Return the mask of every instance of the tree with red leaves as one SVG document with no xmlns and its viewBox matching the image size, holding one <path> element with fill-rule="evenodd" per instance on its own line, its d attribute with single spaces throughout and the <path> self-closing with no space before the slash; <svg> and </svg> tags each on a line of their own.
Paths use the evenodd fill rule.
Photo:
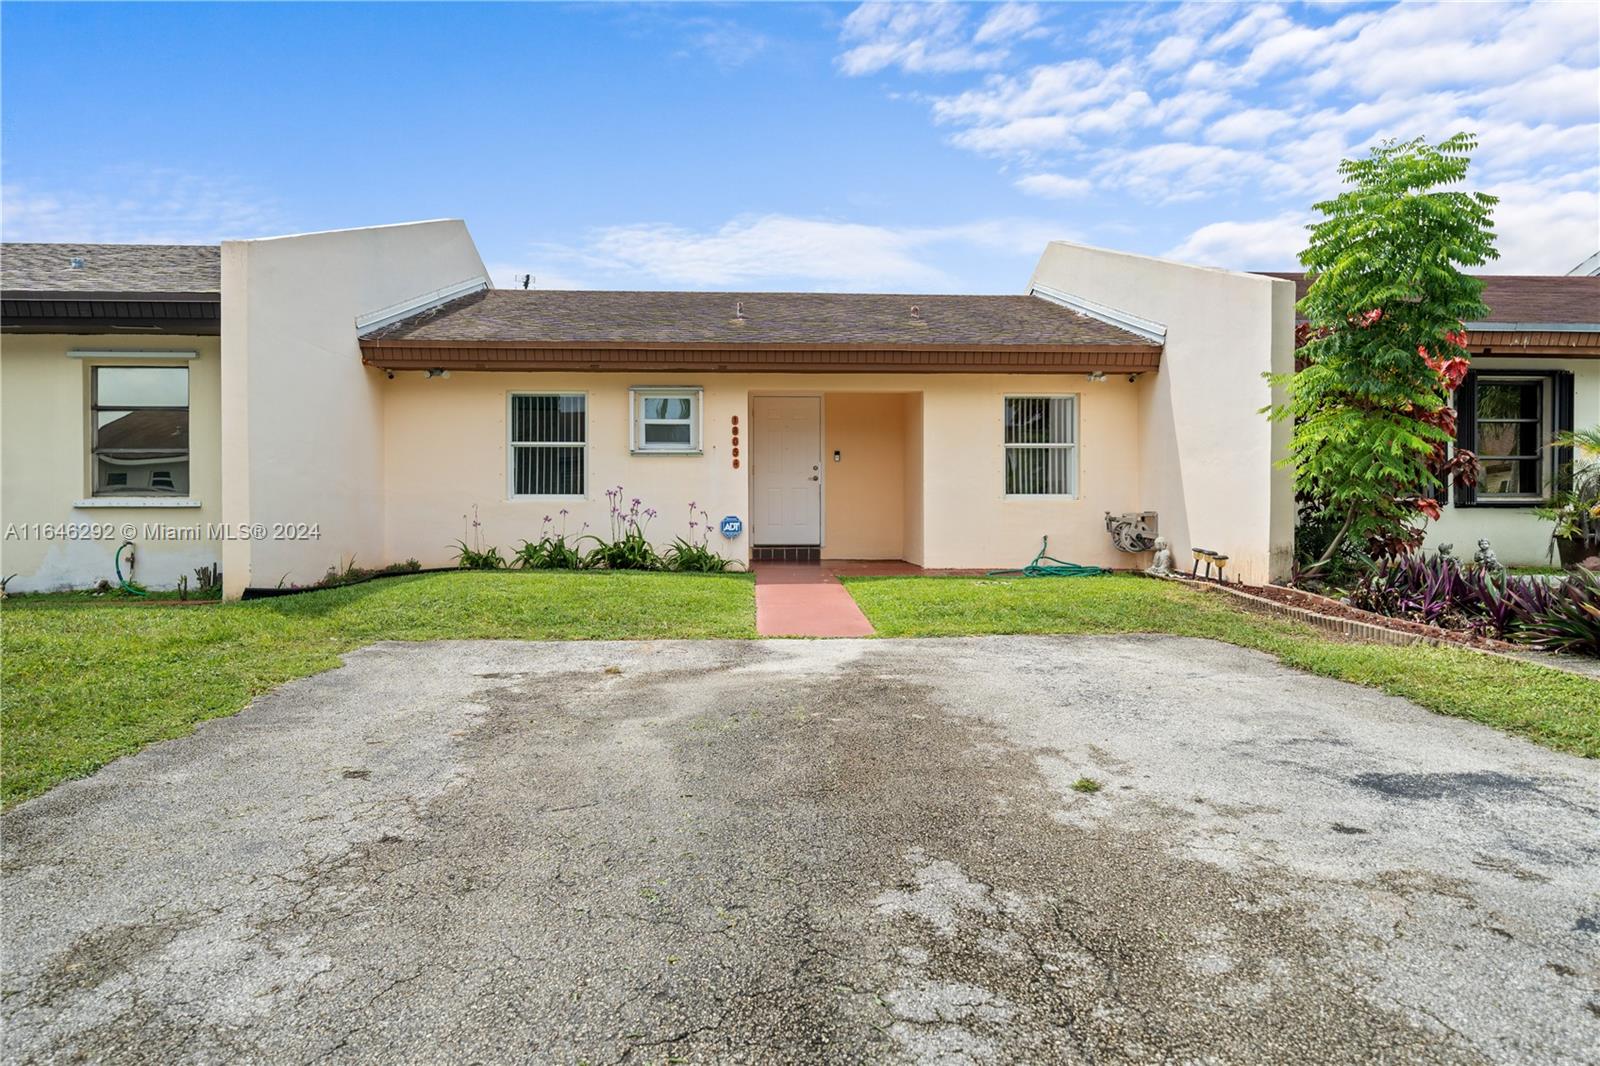
<svg viewBox="0 0 1600 1066">
<path fill-rule="evenodd" d="M 1404 554 L 1421 546 L 1424 522 L 1441 514 L 1433 494 L 1441 484 L 1475 479 L 1477 459 L 1465 450 L 1450 454 L 1457 421 L 1448 399 L 1468 371 L 1464 322 L 1485 317 L 1481 282 L 1460 272 L 1495 258 L 1491 217 L 1495 196 L 1456 189 L 1466 176 L 1474 138 L 1461 133 L 1433 146 L 1424 140 L 1380 143 L 1366 158 L 1342 161 L 1339 171 L 1349 189 L 1314 207 L 1324 218 L 1312 225 L 1309 246 L 1301 255 L 1311 286 L 1298 306 L 1306 320 L 1298 336 L 1300 370 L 1271 378 L 1289 397 L 1267 413 L 1275 420 L 1293 420 L 1290 455 L 1283 461 L 1295 470 L 1297 494 L 1311 505 L 1311 520 L 1327 531 L 1327 541 L 1302 559 L 1301 575 L 1315 576 L 1355 547 L 1374 558 Z"/>
</svg>

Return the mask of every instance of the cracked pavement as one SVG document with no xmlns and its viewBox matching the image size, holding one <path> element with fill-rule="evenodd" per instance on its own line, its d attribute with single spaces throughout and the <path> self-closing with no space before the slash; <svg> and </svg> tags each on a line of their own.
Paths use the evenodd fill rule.
<svg viewBox="0 0 1600 1066">
<path fill-rule="evenodd" d="M 3 817 L 3 1052 L 6 1062 L 630 1062 L 699 1061 L 1584 1063 L 1600 1048 L 1600 767 L 1365 689 L 1297 673 L 1254 651 L 1171 637 L 1001 637 L 951 640 L 379 644 L 348 655 L 344 668 L 289 684 L 184 739 L 159 744 L 15 809 Z"/>
</svg>

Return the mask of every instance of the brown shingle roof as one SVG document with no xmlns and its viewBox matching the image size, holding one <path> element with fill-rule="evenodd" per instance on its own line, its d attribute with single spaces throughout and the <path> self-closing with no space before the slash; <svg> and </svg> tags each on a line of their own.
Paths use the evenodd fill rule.
<svg viewBox="0 0 1600 1066">
<path fill-rule="evenodd" d="M 630 346 L 862 348 L 958 347 L 962 349 L 1097 346 L 1152 347 L 1146 339 L 1033 296 L 735 292 L 683 292 L 491 290 L 472 294 L 364 335 L 363 342 L 393 343 L 513 344 L 531 347 Z"/>
<path fill-rule="evenodd" d="M 74 294 L 196 294 L 220 292 L 220 247 L 213 245 L 160 245 L 24 243 L 0 242 L 0 288 L 8 296 L 25 293 Z M 73 258 L 82 258 L 82 268 L 72 267 Z"/>
<path fill-rule="evenodd" d="M 1478 275 L 1484 283 L 1483 300 L 1491 311 L 1483 322 L 1488 323 L 1534 326 L 1538 324 L 1600 324 L 1600 276 L 1492 275 Z M 1304 297 L 1309 286 L 1304 273 L 1264 272 L 1272 276 L 1295 281 L 1297 300 Z"/>
</svg>

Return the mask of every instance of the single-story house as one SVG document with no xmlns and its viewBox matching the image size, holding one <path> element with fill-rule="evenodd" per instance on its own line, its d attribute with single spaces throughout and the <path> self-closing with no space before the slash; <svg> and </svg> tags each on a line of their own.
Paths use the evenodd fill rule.
<svg viewBox="0 0 1600 1066">
<path fill-rule="evenodd" d="M 117 546 L 132 539 L 141 582 L 168 587 L 196 567 L 220 561 L 226 595 L 318 580 L 331 567 L 405 561 L 447 566 L 459 539 L 511 548 L 551 523 L 572 533 L 606 532 L 615 491 L 657 513 L 648 530 L 657 543 L 705 532 L 732 559 L 899 559 L 929 568 L 1013 567 L 1029 559 L 1048 535 L 1052 555 L 1105 566 L 1147 566 L 1149 554 L 1119 550 L 1105 516 L 1144 515 L 1184 560 L 1195 545 L 1228 554 L 1230 573 L 1254 582 L 1287 576 L 1293 551 L 1293 491 L 1281 457 L 1288 431 L 1259 414 L 1275 398 L 1262 374 L 1293 367 L 1295 280 L 1204 268 L 1063 242 L 1049 244 L 1020 296 L 496 290 L 463 222 L 447 220 L 190 247 L 0 245 L 4 567 L 14 591 L 88 585 L 111 575 Z M 1493 329 L 1482 368 L 1569 375 L 1576 419 L 1600 417 L 1600 347 L 1555 350 L 1534 335 L 1579 335 L 1522 318 Z M 1558 425 L 1556 377 L 1539 396 Z"/>
<path fill-rule="evenodd" d="M 1428 523 L 1425 549 L 1451 544 L 1459 556 L 1471 557 L 1479 538 L 1488 538 L 1503 563 L 1537 565 L 1551 562 L 1550 525 L 1532 514 L 1572 459 L 1571 450 L 1549 446 L 1556 432 L 1600 424 L 1600 277 L 1591 272 L 1556 276 L 1484 275 L 1482 300 L 1490 310 L 1485 320 L 1465 323 L 1472 368 L 1453 400 L 1459 416 L 1458 446 L 1472 450 L 1480 458 L 1480 478 L 1473 487 L 1448 487 L 1435 494 L 1444 505 L 1441 520 Z M 1270 274 L 1294 282 L 1298 300 L 1309 286 L 1303 274 Z"/>
</svg>

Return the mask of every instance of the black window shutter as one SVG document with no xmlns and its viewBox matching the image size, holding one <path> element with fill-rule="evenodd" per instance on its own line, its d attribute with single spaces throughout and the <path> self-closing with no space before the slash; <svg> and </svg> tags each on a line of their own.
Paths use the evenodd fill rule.
<svg viewBox="0 0 1600 1066">
<path fill-rule="evenodd" d="M 1569 371 L 1557 371 L 1552 374 L 1553 384 L 1553 429 L 1555 433 L 1570 432 L 1575 428 L 1574 415 L 1574 374 Z M 1572 447 L 1557 447 L 1555 451 L 1556 489 L 1570 488 L 1574 456 Z"/>
<path fill-rule="evenodd" d="M 1476 371 L 1468 371 L 1456 393 L 1455 403 L 1458 421 L 1456 444 L 1458 450 L 1476 451 Z M 1476 491 L 1475 486 L 1458 483 L 1454 486 L 1455 507 L 1470 507 L 1476 504 Z"/>
</svg>

